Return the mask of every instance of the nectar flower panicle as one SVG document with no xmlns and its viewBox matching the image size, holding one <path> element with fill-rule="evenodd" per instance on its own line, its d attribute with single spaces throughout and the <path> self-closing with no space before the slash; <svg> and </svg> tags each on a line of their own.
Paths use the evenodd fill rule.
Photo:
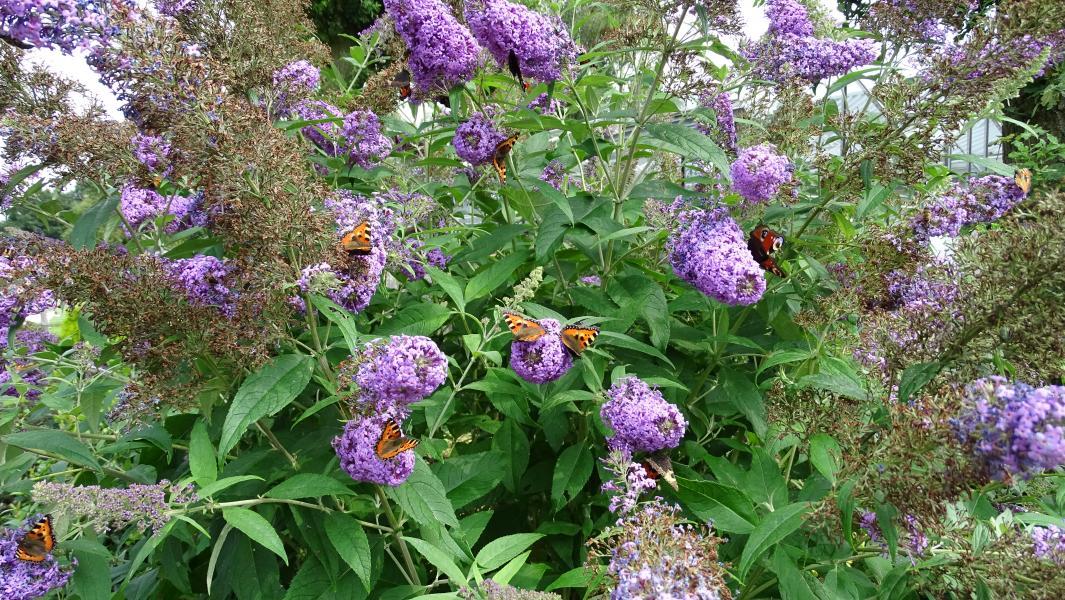
<svg viewBox="0 0 1065 600">
<path fill-rule="evenodd" d="M 309 124 L 300 129 L 302 135 L 328 156 L 339 156 L 341 152 L 340 134 L 341 128 L 337 123 L 330 121 L 326 122 Z M 340 119 L 342 115 L 339 108 L 320 100 L 305 100 L 293 106 L 288 118 L 304 121 L 316 121 L 324 119 Z"/>
<path fill-rule="evenodd" d="M 748 250 L 746 237 L 724 207 L 712 210 L 690 210 L 679 213 L 679 223 L 671 234 L 667 243 L 669 258 L 675 274 L 714 300 L 731 305 L 748 305 L 757 302 L 766 290 L 765 274 Z"/>
<path fill-rule="evenodd" d="M 955 237 L 959 235 L 963 227 L 980 223 L 991 223 L 998 219 L 1025 198 L 1025 193 L 1011 178 L 993 174 L 972 179 L 964 183 L 956 182 L 944 193 L 931 201 L 911 222 L 915 235 L 920 239 L 925 240 L 935 236 Z"/>
<path fill-rule="evenodd" d="M 560 18 L 537 13 L 522 5 L 503 0 L 475 0 L 466 2 L 464 13 L 473 35 L 489 51 L 499 67 L 507 67 L 511 51 L 516 55 L 522 75 L 546 82 L 557 80 L 563 68 L 572 63 L 577 54 L 576 47 Z"/>
<path fill-rule="evenodd" d="M 427 337 L 401 335 L 372 342 L 363 349 L 358 359 L 360 365 L 354 377 L 354 383 L 359 387 L 361 404 L 373 407 L 374 412 L 381 413 L 392 411 L 402 415 L 409 410 L 408 406 L 429 396 L 446 380 L 448 369 L 447 358 L 432 339 Z"/>
<path fill-rule="evenodd" d="M 775 146 L 767 143 L 741 150 L 737 159 L 731 164 L 730 172 L 734 189 L 750 203 L 765 203 L 775 197 L 783 185 L 792 181 L 794 166 L 788 158 L 778 153 Z"/>
<path fill-rule="evenodd" d="M 640 452 L 654 452 L 677 447 L 684 435 L 687 424 L 685 419 L 676 406 L 666 401 L 660 391 L 635 376 L 627 376 L 616 381 L 607 392 L 608 400 L 601 406 L 600 415 L 604 424 L 615 432 L 607 440 L 612 447 L 623 449 L 631 453 Z"/>
<path fill-rule="evenodd" d="M 15 383 L 27 386 L 24 393 L 29 400 L 37 399 L 41 394 L 40 386 L 45 383 L 46 373 L 36 366 L 32 359 L 25 356 L 45 351 L 47 344 L 55 344 L 59 340 L 46 329 L 30 324 L 24 324 L 15 331 L 14 339 L 18 354 L 10 361 L 0 357 L 0 394 L 15 397 L 22 395 Z M 9 327 L 0 327 L 0 353 L 5 353 L 9 348 Z M 17 374 L 17 378 L 11 374 L 13 369 Z"/>
<path fill-rule="evenodd" d="M 476 70 L 483 63 L 481 48 L 469 31 L 458 22 L 448 5 L 440 0 L 384 0 L 384 9 L 395 23 L 396 31 L 405 42 L 410 52 L 407 64 L 412 76 L 414 92 L 418 97 L 428 97 L 435 93 L 445 92 L 455 86 L 470 80 Z"/>
<path fill-rule="evenodd" d="M 489 115 L 479 112 L 473 114 L 456 129 L 453 142 L 458 157 L 475 166 L 492 162 L 497 146 L 508 137 L 503 133 L 497 130 Z"/>
<path fill-rule="evenodd" d="M 376 114 L 370 111 L 362 110 L 357 110 L 347 114 L 340 131 L 344 141 L 344 150 L 347 154 L 349 163 L 355 164 L 363 168 L 368 169 L 378 164 L 392 152 L 392 141 L 383 135 L 380 122 Z"/>
<path fill-rule="evenodd" d="M 555 319 L 540 319 L 538 322 L 547 333 L 533 342 L 514 340 L 511 345 L 510 366 L 516 374 L 530 383 L 541 384 L 560 379 L 573 366 L 573 359 L 563 343 L 561 336 L 561 324 Z"/>
<path fill-rule="evenodd" d="M 273 75 L 274 90 L 279 98 L 284 98 L 285 103 L 304 99 L 314 92 L 318 88 L 321 76 L 319 70 L 307 60 L 296 60 L 275 71 Z"/>
<path fill-rule="evenodd" d="M 1032 539 L 1032 552 L 1035 557 L 1053 562 L 1058 565 L 1065 566 L 1065 528 L 1053 525 L 1033 527 L 1030 534 Z"/>
<path fill-rule="evenodd" d="M 611 512 L 622 516 L 635 508 L 642 493 L 657 488 L 657 483 L 654 478 L 650 477 L 642 464 L 632 462 L 632 452 L 623 446 L 615 445 L 610 450 L 606 458 L 602 459 L 606 471 L 613 476 L 602 484 L 601 491 L 613 494 L 608 507 Z"/>
<path fill-rule="evenodd" d="M 196 498 L 192 485 L 180 485 L 163 480 L 155 484 L 133 484 L 125 488 L 102 488 L 98 486 L 77 486 L 63 483 L 42 481 L 34 485 L 32 493 L 35 503 L 54 506 L 58 513 L 87 520 L 92 527 L 101 533 L 133 526 L 139 531 L 150 530 L 154 533 L 162 529 L 170 519 L 169 512 L 171 505 L 181 505 L 193 502 Z"/>
<path fill-rule="evenodd" d="M 179 288 L 183 290 L 191 304 L 201 306 L 215 306 L 224 316 L 231 317 L 235 314 L 237 293 L 226 286 L 224 282 L 233 270 L 233 265 L 226 264 L 226 261 L 212 256 L 198 255 L 190 258 L 175 260 L 167 264 L 168 271 Z"/>
<path fill-rule="evenodd" d="M 464 587 L 459 590 L 458 595 L 463 600 L 562 600 L 562 597 L 557 594 L 549 592 L 543 592 L 518 588 L 508 585 L 498 583 L 489 578 L 474 587 Z"/>
<path fill-rule="evenodd" d="M 384 485 L 397 486 L 403 483 L 413 471 L 416 461 L 414 452 L 405 451 L 392 458 L 382 459 L 377 455 L 376 447 L 382 436 L 386 423 L 395 416 L 387 412 L 368 416 L 358 416 L 347 423 L 340 435 L 333 439 L 332 445 L 340 461 L 341 467 L 353 480 Z"/>
<path fill-rule="evenodd" d="M 122 189 L 120 201 L 120 211 L 129 227 L 136 229 L 144 223 L 165 215 L 171 216 L 164 229 L 166 233 L 171 234 L 192 227 L 204 227 L 207 223 L 207 213 L 201 210 L 201 199 L 200 195 L 188 196 L 174 195 L 164 196 L 152 190 L 137 187 L 131 183 L 127 183 Z M 127 231 L 127 236 L 131 236 L 133 232 Z"/>
<path fill-rule="evenodd" d="M 62 568 L 53 556 L 49 555 L 43 562 L 30 562 L 16 558 L 18 546 L 28 529 L 32 527 L 39 517 L 35 517 L 28 520 L 24 529 L 7 529 L 0 533 L 0 591 L 4 600 L 34 600 L 48 595 L 51 591 L 62 588 L 66 585 L 73 573 L 75 562 L 68 568 Z"/>
<path fill-rule="evenodd" d="M 143 165 L 151 173 L 164 177 L 168 177 L 173 168 L 170 162 L 173 150 L 171 145 L 164 137 L 137 133 L 131 140 L 134 158 Z"/>
</svg>

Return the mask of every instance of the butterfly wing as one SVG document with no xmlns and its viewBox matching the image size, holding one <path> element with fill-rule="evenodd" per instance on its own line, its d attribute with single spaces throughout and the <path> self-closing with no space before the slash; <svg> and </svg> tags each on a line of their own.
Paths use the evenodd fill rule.
<svg viewBox="0 0 1065 600">
<path fill-rule="evenodd" d="M 360 255 L 369 255 L 372 251 L 372 245 L 371 228 L 368 221 L 363 221 L 343 237 L 341 243 L 344 250 L 353 254 Z"/>
<path fill-rule="evenodd" d="M 674 473 L 671 460 L 665 453 L 657 452 L 647 456 L 645 462 L 645 469 L 648 464 L 675 490 L 679 489 Z"/>
<path fill-rule="evenodd" d="M 771 255 L 782 247 L 784 241 L 783 237 L 763 224 L 759 224 L 751 233 L 748 239 L 748 248 L 756 262 L 764 269 L 780 277 L 784 277 L 785 273 L 776 263 Z"/>
<path fill-rule="evenodd" d="M 515 313 L 505 312 L 504 319 L 508 327 L 517 340 L 527 342 L 531 342 L 535 341 L 547 333 L 544 328 L 536 321 Z"/>
<path fill-rule="evenodd" d="M 497 172 L 501 184 L 505 184 L 507 172 L 506 158 L 518 139 L 518 135 L 515 134 L 508 137 L 497 145 L 493 154 L 493 165 Z"/>
<path fill-rule="evenodd" d="M 770 257 L 766 257 L 760 264 L 761 267 L 777 276 L 782 278 L 786 277 L 786 272 L 776 263 L 774 258 Z"/>
<path fill-rule="evenodd" d="M 565 346 L 574 356 L 578 356 L 594 342 L 600 332 L 599 327 L 574 325 L 563 328 L 561 334 L 562 341 Z"/>
<path fill-rule="evenodd" d="M 411 73 L 406 69 L 402 69 L 395 77 L 393 80 L 393 84 L 398 88 L 400 98 L 404 100 L 410 98 L 412 92 L 411 85 Z"/>
<path fill-rule="evenodd" d="M 385 460 L 393 458 L 406 451 L 413 449 L 419 444 L 419 440 L 411 438 L 404 437 L 398 425 L 394 419 L 389 419 L 385 424 L 380 437 L 375 448 L 375 452 L 380 459 Z"/>
<path fill-rule="evenodd" d="M 1026 168 L 1021 168 L 1016 171 L 1015 176 L 1015 183 L 1023 192 L 1026 196 L 1030 192 L 1032 181 L 1032 174 L 1030 170 Z"/>
<path fill-rule="evenodd" d="M 50 515 L 45 515 L 26 533 L 18 544 L 16 552 L 16 558 L 30 562 L 43 562 L 55 547 L 56 543 L 54 532 Z"/>
<path fill-rule="evenodd" d="M 521 71 L 519 59 L 514 50 L 510 50 L 508 54 L 508 67 L 510 72 L 518 81 L 524 91 L 529 91 L 530 86 L 524 79 Z"/>
</svg>

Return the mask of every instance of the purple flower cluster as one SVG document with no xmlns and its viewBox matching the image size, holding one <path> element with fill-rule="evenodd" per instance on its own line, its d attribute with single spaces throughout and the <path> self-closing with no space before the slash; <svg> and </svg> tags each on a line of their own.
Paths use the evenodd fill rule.
<svg viewBox="0 0 1065 600">
<path fill-rule="evenodd" d="M 171 159 L 172 147 L 166 139 L 160 136 L 137 133 L 131 140 L 134 158 L 144 166 L 150 173 L 165 177 L 169 176 L 172 170 Z"/>
<path fill-rule="evenodd" d="M 714 111 L 717 125 L 717 132 L 724 147 L 731 152 L 735 152 L 737 148 L 737 136 L 734 113 L 730 93 L 712 91 L 701 96 L 700 103 L 704 106 Z M 708 135 L 712 133 L 708 127 L 699 125 L 699 129 Z"/>
<path fill-rule="evenodd" d="M 122 189 L 120 201 L 120 211 L 129 227 L 135 230 L 142 224 L 168 214 L 171 218 L 165 227 L 165 233 L 172 234 L 191 227 L 202 227 L 207 225 L 207 213 L 201 210 L 201 199 L 199 195 L 189 196 L 172 195 L 164 196 L 152 190 L 137 187 L 131 183 L 127 183 Z M 127 236 L 132 236 L 132 231 L 126 230 Z"/>
<path fill-rule="evenodd" d="M 194 501 L 196 497 L 192 486 L 175 484 L 164 479 L 155 484 L 133 484 L 126 488 L 102 488 L 98 486 L 77 486 L 63 483 L 43 481 L 34 485 L 32 493 L 34 499 L 38 504 L 54 505 L 61 514 L 88 520 L 88 524 L 101 533 L 134 525 L 141 532 L 151 528 L 153 533 L 162 529 L 171 518 L 170 509 L 172 504 L 187 504 Z"/>
<path fill-rule="evenodd" d="M 553 319 L 539 319 L 539 323 L 547 333 L 533 342 L 513 341 L 511 347 L 510 366 L 518 376 L 532 383 L 541 384 L 556 380 L 563 376 L 573 366 L 573 359 L 563 343 L 560 335 L 562 327 L 558 321 Z"/>
<path fill-rule="evenodd" d="M 440 0 L 384 0 L 384 8 L 395 23 L 396 30 L 409 48 L 408 68 L 412 75 L 414 92 L 419 97 L 428 97 L 434 92 L 446 91 L 455 86 L 470 80 L 476 70 L 482 63 L 481 48 L 469 31 L 458 22 L 448 5 Z"/>
<path fill-rule="evenodd" d="M 387 341 L 380 340 L 367 344 L 358 357 L 359 367 L 353 380 L 360 392 L 359 403 L 366 407 L 372 407 L 377 414 L 390 411 L 402 416 L 409 412 L 408 406 L 429 396 L 446 380 L 448 371 L 447 357 L 429 337 L 400 335 L 392 337 Z"/>
<path fill-rule="evenodd" d="M 649 476 L 642 464 L 632 462 L 632 453 L 626 449 L 612 446 L 607 458 L 602 460 L 604 467 L 612 476 L 602 484 L 601 491 L 613 494 L 608 507 L 612 513 L 623 515 L 635 508 L 642 493 L 657 488 L 657 482 Z"/>
<path fill-rule="evenodd" d="M 733 162 L 730 168 L 732 184 L 736 191 L 750 203 L 764 203 L 776 196 L 782 186 L 793 179 L 794 166 L 787 157 L 778 153 L 775 146 L 767 143 L 740 150 L 737 160 Z"/>
<path fill-rule="evenodd" d="M 979 223 L 989 223 L 995 221 L 1024 199 L 1025 194 L 1012 178 L 996 175 L 989 175 L 972 179 L 965 183 L 955 182 L 948 191 L 933 200 L 911 223 L 917 237 L 924 240 L 936 236 L 957 237 L 963 227 Z"/>
<path fill-rule="evenodd" d="M 307 60 L 296 60 L 273 72 L 274 92 L 290 100 L 300 100 L 308 97 L 318 88 L 320 81 L 320 71 Z"/>
<path fill-rule="evenodd" d="M 314 294 L 327 297 L 335 303 L 354 313 L 358 313 L 368 305 L 376 289 L 376 281 L 372 287 L 359 286 L 346 274 L 337 270 L 327 262 L 322 262 L 302 269 L 301 274 L 295 284 L 302 294 Z M 293 306 L 300 310 L 305 310 L 304 299 L 298 296 L 294 296 L 289 300 Z M 383 272 L 383 263 L 380 270 Z"/>
<path fill-rule="evenodd" d="M 34 600 L 48 595 L 51 591 L 65 586 L 73 573 L 73 568 L 63 570 L 52 555 L 45 560 L 37 563 L 20 560 L 16 556 L 18 545 L 28 529 L 36 523 L 37 517 L 27 521 L 25 529 L 7 530 L 0 534 L 0 596 L 6 600 Z"/>
<path fill-rule="evenodd" d="M 506 139 L 506 135 L 496 129 L 490 116 L 481 112 L 471 114 L 468 120 L 459 125 L 455 132 L 453 143 L 458 157 L 475 166 L 492 162 L 497 145 Z"/>
<path fill-rule="evenodd" d="M 212 256 L 198 255 L 190 258 L 175 260 L 167 265 L 171 277 L 175 283 L 184 293 L 191 304 L 199 306 L 215 306 L 224 316 L 231 317 L 235 314 L 235 304 L 238 294 L 223 283 L 233 270 L 233 265 L 227 265 L 225 261 Z"/>
<path fill-rule="evenodd" d="M 551 97 L 546 92 L 541 94 L 527 105 L 528 108 L 538 112 L 542 115 L 555 115 L 562 109 L 563 105 L 561 101 Z"/>
<path fill-rule="evenodd" d="M 3 287 L 0 291 L 0 328 L 6 329 L 14 321 L 31 315 L 38 314 L 56 306 L 55 298 L 51 291 L 41 289 L 36 282 L 42 268 L 40 261 L 30 256 L 0 256 L 0 283 Z"/>
<path fill-rule="evenodd" d="M 952 424 L 961 442 L 970 445 L 976 458 L 987 466 L 993 477 L 1016 475 L 1026 478 L 1040 471 L 1065 465 L 1065 386 L 1032 387 L 1022 383 L 1010 383 L 1004 378 L 995 376 L 975 381 L 967 386 L 965 392 L 966 407 Z"/>
<path fill-rule="evenodd" d="M 0 5 L 0 35 L 22 45 L 47 48 L 55 48 L 69 53 L 79 48 L 85 48 L 105 42 L 115 31 L 109 20 L 110 2 L 101 2 L 97 0 L 4 0 Z"/>
<path fill-rule="evenodd" d="M 459 590 L 458 595 L 462 600 L 562 600 L 562 597 L 554 593 L 523 589 L 504 584 L 497 583 L 493 579 L 489 578 L 483 580 L 480 584 L 473 587 L 464 587 Z"/>
<path fill-rule="evenodd" d="M 333 439 L 332 445 L 339 459 L 341 467 L 353 480 L 384 485 L 397 486 L 403 483 L 413 471 L 415 463 L 415 454 L 409 451 L 403 452 L 391 458 L 383 459 L 378 456 L 375 449 L 388 420 L 395 416 L 386 412 L 365 416 L 359 416 L 349 421 L 345 426 L 341 434 Z"/>
<path fill-rule="evenodd" d="M 586 285 L 593 286 L 597 287 L 602 285 L 601 278 L 597 275 L 587 275 L 579 278 L 579 282 Z"/>
<path fill-rule="evenodd" d="M 338 141 L 340 134 L 340 126 L 334 122 L 323 122 L 306 125 L 300 129 L 301 134 L 326 154 L 330 156 L 337 156 L 342 152 Z M 315 121 L 325 119 L 339 119 L 342 115 L 338 108 L 321 100 L 307 100 L 297 103 L 289 114 L 290 118 L 303 121 Z"/>
<path fill-rule="evenodd" d="M 503 0 L 478 0 L 466 3 L 464 13 L 470 28 L 476 38 L 489 52 L 500 67 L 508 66 L 509 53 L 515 52 L 523 76 L 547 82 L 557 80 L 563 67 L 569 65 L 576 58 L 576 47 L 560 19 L 539 14 L 522 5 Z"/>
<path fill-rule="evenodd" d="M 770 22 L 769 30 L 764 38 L 742 49 L 741 54 L 751 63 L 756 76 L 781 83 L 797 79 L 815 83 L 827 77 L 845 74 L 855 67 L 870 63 L 878 57 L 876 41 L 865 39 L 854 39 L 842 41 L 816 38 L 805 7 L 795 0 L 768 0 L 766 12 Z"/>
<path fill-rule="evenodd" d="M 1035 557 L 1051 561 L 1065 567 L 1065 528 L 1053 525 L 1043 527 L 1032 527 L 1031 536 L 1033 544 L 1033 553 Z"/>
<path fill-rule="evenodd" d="M 627 376 L 616 381 L 607 392 L 608 400 L 601 406 L 600 415 L 604 424 L 615 432 L 606 440 L 612 448 L 620 448 L 630 452 L 652 452 L 677 447 L 684 435 L 687 423 L 677 407 L 665 400 L 660 391 L 634 376 Z"/>
<path fill-rule="evenodd" d="M 556 159 L 548 163 L 543 170 L 539 178 L 541 181 L 545 181 L 557 190 L 561 190 L 561 186 L 566 174 L 566 168 L 560 160 Z"/>
<path fill-rule="evenodd" d="M 376 114 L 370 111 L 362 110 L 357 110 L 348 114 L 344 119 L 341 132 L 349 162 L 367 169 L 372 168 L 391 153 L 392 147 L 392 141 L 382 134 L 380 122 Z"/>
<path fill-rule="evenodd" d="M 688 210 L 678 215 L 679 225 L 671 234 L 667 244 L 670 262 L 676 275 L 713 299 L 728 305 L 749 305 L 758 301 L 767 287 L 763 271 L 748 250 L 746 237 L 724 207 L 711 210 Z"/>
<path fill-rule="evenodd" d="M 12 385 L 13 379 L 11 371 L 15 370 L 18 374 L 18 382 L 25 385 L 30 386 L 25 391 L 25 397 L 32 400 L 39 397 L 42 392 L 38 389 L 44 382 L 46 374 L 34 365 L 33 361 L 23 356 L 17 356 L 10 361 L 0 357 L 0 394 L 16 397 L 22 396 L 16 386 Z M 29 355 L 44 351 L 47 344 L 53 344 L 58 341 L 56 337 L 43 328 L 28 324 L 24 324 L 15 331 L 14 339 L 16 346 Z M 0 353 L 4 353 L 8 350 L 9 327 L 0 327 Z"/>
</svg>

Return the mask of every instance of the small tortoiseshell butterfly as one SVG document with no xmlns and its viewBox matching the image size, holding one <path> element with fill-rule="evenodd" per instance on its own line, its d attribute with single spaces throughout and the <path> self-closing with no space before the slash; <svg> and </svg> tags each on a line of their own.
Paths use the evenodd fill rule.
<svg viewBox="0 0 1065 600">
<path fill-rule="evenodd" d="M 520 67 L 520 61 L 514 50 L 510 50 L 508 56 L 508 67 L 510 72 L 518 81 L 524 91 L 528 91 L 531 86 L 524 79 Z"/>
<path fill-rule="evenodd" d="M 1027 168 L 1021 168 L 1016 171 L 1015 176 L 1015 183 L 1023 192 L 1027 196 L 1030 191 L 1032 183 L 1032 172 Z"/>
<path fill-rule="evenodd" d="M 784 241 L 784 237 L 760 223 L 752 232 L 748 240 L 748 247 L 754 259 L 764 269 L 779 277 L 785 277 L 786 273 L 778 266 L 771 255 L 782 247 Z"/>
<path fill-rule="evenodd" d="M 341 245 L 344 250 L 352 254 L 359 255 L 369 255 L 372 251 L 372 242 L 370 225 L 368 221 L 363 221 L 341 239 Z"/>
<path fill-rule="evenodd" d="M 399 426 L 394 419 L 389 419 L 385 424 L 380 437 L 375 448 L 375 452 L 378 457 L 383 460 L 387 460 L 395 457 L 404 452 L 415 448 L 419 443 L 419 439 L 404 437 Z"/>
<path fill-rule="evenodd" d="M 507 172 L 506 158 L 518 139 L 518 134 L 514 134 L 499 143 L 496 147 L 493 154 L 492 162 L 497 172 L 499 178 L 500 184 L 505 184 Z"/>
<path fill-rule="evenodd" d="M 54 532 L 50 515 L 44 515 L 22 538 L 17 545 L 16 558 L 30 562 L 43 562 L 52 551 L 56 544 Z"/>
<path fill-rule="evenodd" d="M 560 336 L 562 343 L 574 356 L 578 356 L 592 344 L 600 332 L 598 327 L 575 324 L 562 328 Z M 515 313 L 505 312 L 504 319 L 512 333 L 518 341 L 531 342 L 535 341 L 547 333 L 545 329 L 536 321 Z"/>
</svg>

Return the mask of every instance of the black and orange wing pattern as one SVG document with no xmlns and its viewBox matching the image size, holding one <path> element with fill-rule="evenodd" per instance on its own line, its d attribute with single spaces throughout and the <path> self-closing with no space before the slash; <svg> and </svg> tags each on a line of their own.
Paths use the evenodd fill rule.
<svg viewBox="0 0 1065 600">
<path fill-rule="evenodd" d="M 16 552 L 16 558 L 30 562 L 43 562 L 52 551 L 56 544 L 55 536 L 50 515 L 45 515 L 25 534 L 18 544 Z"/>
<path fill-rule="evenodd" d="M 657 452 L 647 456 L 643 462 L 644 469 L 652 479 L 657 479 L 658 474 L 675 490 L 679 489 L 678 483 L 675 477 L 671 460 L 665 453 Z M 650 475 L 651 470 L 656 474 L 654 476 Z"/>
<path fill-rule="evenodd" d="M 764 269 L 779 277 L 785 277 L 786 273 L 777 264 L 771 255 L 782 247 L 784 240 L 783 236 L 772 230 L 763 224 L 759 224 L 751 233 L 748 240 L 748 247 L 754 259 Z"/>
<path fill-rule="evenodd" d="M 510 136 L 498 144 L 494 150 L 492 162 L 496 170 L 501 184 L 505 184 L 507 172 L 506 158 L 518 139 L 518 134 Z"/>
<path fill-rule="evenodd" d="M 344 250 L 350 253 L 358 255 L 369 255 L 372 251 L 372 234 L 370 225 L 368 221 L 363 221 L 343 237 L 341 243 Z"/>
<path fill-rule="evenodd" d="M 524 79 L 521 71 L 519 59 L 514 50 L 510 50 L 508 54 L 508 67 L 510 72 L 518 81 L 524 91 L 528 91 L 531 86 Z"/>
<path fill-rule="evenodd" d="M 410 98 L 412 93 L 411 82 L 411 73 L 406 69 L 402 69 L 395 77 L 393 80 L 393 84 L 398 88 L 399 95 L 401 99 L 405 100 Z"/>
<path fill-rule="evenodd" d="M 419 440 L 411 438 L 404 437 L 399 426 L 394 419 L 389 419 L 385 424 L 380 437 L 375 448 L 375 452 L 380 459 L 387 460 L 395 457 L 402 453 L 414 448 L 419 444 Z"/>
<path fill-rule="evenodd" d="M 564 345 L 574 356 L 578 356 L 594 342 L 600 332 L 599 327 L 576 324 L 562 329 L 561 334 L 561 338 Z"/>
<path fill-rule="evenodd" d="M 1015 183 L 1023 192 L 1027 196 L 1031 189 L 1032 181 L 1032 172 L 1027 168 L 1021 168 L 1016 171 L 1015 176 Z"/>
<path fill-rule="evenodd" d="M 505 312 L 503 317 L 508 327 L 517 340 L 527 342 L 531 342 L 535 341 L 547 333 L 544 328 L 536 321 L 524 316 L 515 313 Z"/>
</svg>

